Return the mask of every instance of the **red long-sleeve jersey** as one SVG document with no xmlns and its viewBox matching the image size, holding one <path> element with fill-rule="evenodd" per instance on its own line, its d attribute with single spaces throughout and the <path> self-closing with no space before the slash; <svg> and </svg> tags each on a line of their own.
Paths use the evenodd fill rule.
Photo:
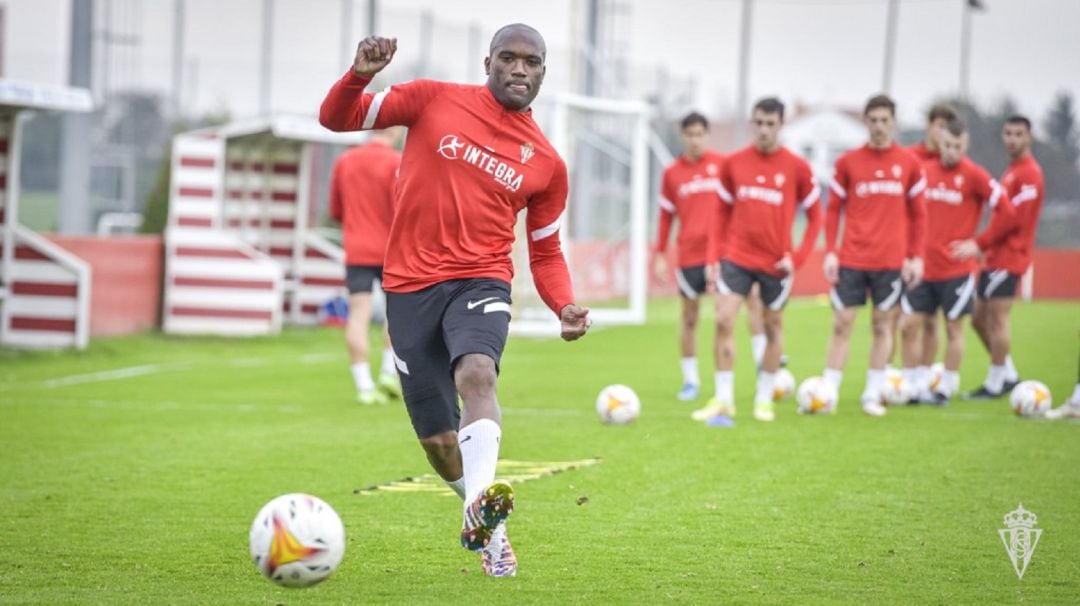
<svg viewBox="0 0 1080 606">
<path fill-rule="evenodd" d="M 1005 269 L 1014 274 L 1023 274 L 1031 264 L 1036 232 L 1044 198 L 1044 187 L 1043 174 L 1040 166 L 1032 155 L 1028 154 L 1023 158 L 1013 162 L 1008 166 L 1001 179 L 1001 184 L 1014 208 L 1015 214 L 1015 229 L 1002 241 L 995 243 L 976 240 L 979 245 L 985 252 L 985 264 L 990 269 Z"/>
<path fill-rule="evenodd" d="M 715 237 L 715 225 L 717 205 L 718 178 L 723 161 L 723 155 L 707 149 L 696 162 L 682 155 L 665 169 L 662 178 L 658 230 L 654 250 L 662 253 L 666 250 L 674 218 L 679 219 L 679 230 L 677 236 L 677 260 L 679 267 L 692 267 L 709 263 L 710 239 Z"/>
<path fill-rule="evenodd" d="M 1013 208 L 1000 185 L 979 165 L 965 157 L 950 169 L 943 166 L 939 159 L 924 163 L 927 185 L 924 191 L 927 213 L 927 238 L 924 276 L 926 280 L 939 281 L 964 276 L 976 270 L 978 265 L 974 259 L 959 261 L 951 257 L 950 242 L 974 238 L 985 206 L 991 207 L 991 222 L 977 240 L 988 243 L 998 243 L 1008 236 L 1013 227 Z"/>
<path fill-rule="evenodd" d="M 928 162 L 937 160 L 939 157 L 939 153 L 935 151 L 931 151 L 926 145 L 924 141 L 921 141 L 908 147 L 907 150 L 916 156 L 919 161 L 924 164 Z"/>
<path fill-rule="evenodd" d="M 896 143 L 883 150 L 877 150 L 866 145 L 843 154 L 836 162 L 834 176 L 830 186 L 832 196 L 826 212 L 826 251 L 835 252 L 841 211 L 845 216 L 843 241 L 839 251 L 840 266 L 869 271 L 894 270 L 902 268 L 905 257 L 924 257 L 926 224 L 925 203 L 922 194 L 925 184 L 922 168 L 917 158 Z"/>
<path fill-rule="evenodd" d="M 718 224 L 718 239 L 724 243 L 722 258 L 745 268 L 777 276 L 782 275 L 774 265 L 789 253 L 796 267 L 802 265 L 817 239 L 821 224 L 819 200 L 820 192 L 808 163 L 783 147 L 771 153 L 762 153 L 752 145 L 727 157 L 721 172 L 720 206 Z M 791 232 L 797 207 L 807 213 L 808 225 L 798 250 L 793 247 Z"/>
<path fill-rule="evenodd" d="M 513 271 L 511 256 L 517 213 L 525 208 L 531 271 L 540 297 L 557 314 L 574 300 L 570 278 L 560 244 L 559 229 L 568 191 L 567 167 L 532 118 L 531 111 L 512 111 L 500 104 L 486 86 L 463 85 L 425 80 L 396 84 L 374 95 L 363 91 L 370 81 L 350 71 L 333 86 L 321 105 L 320 122 L 333 131 L 380 129 L 400 124 L 410 128 L 403 153 L 395 199 L 395 211 L 384 263 L 384 287 L 391 292 L 413 292 L 446 280 L 466 278 L 492 278 L 511 282 Z"/>
<path fill-rule="evenodd" d="M 401 155 L 390 146 L 375 140 L 366 145 L 349 149 L 339 157 L 334 166 L 330 186 L 330 212 L 332 217 L 341 223 L 347 265 L 379 266 L 383 265 L 389 231 L 393 217 L 393 195 Z"/>
</svg>

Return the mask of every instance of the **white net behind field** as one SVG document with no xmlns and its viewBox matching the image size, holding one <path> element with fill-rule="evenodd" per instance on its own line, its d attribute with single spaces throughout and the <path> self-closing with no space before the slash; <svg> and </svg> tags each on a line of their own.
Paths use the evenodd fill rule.
<svg viewBox="0 0 1080 606">
<path fill-rule="evenodd" d="M 562 96 L 536 107 L 536 118 L 552 143 L 566 161 L 569 174 L 570 194 L 560 233 L 578 302 L 589 307 L 595 325 L 640 324 L 645 322 L 647 223 L 647 207 L 649 191 L 648 107 L 643 103 L 574 96 Z M 547 336 L 558 334 L 559 325 L 555 317 L 538 296 L 529 269 L 524 214 L 519 218 L 514 256 L 515 274 L 513 288 L 515 307 L 511 331 L 518 335 Z"/>
</svg>

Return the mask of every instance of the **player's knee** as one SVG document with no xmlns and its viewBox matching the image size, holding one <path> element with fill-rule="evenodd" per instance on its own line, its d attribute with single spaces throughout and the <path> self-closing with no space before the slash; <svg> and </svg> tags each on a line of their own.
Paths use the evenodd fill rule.
<svg viewBox="0 0 1080 606">
<path fill-rule="evenodd" d="M 852 330 L 853 323 L 853 319 L 838 314 L 834 319 L 833 326 L 833 336 L 837 338 L 845 339 L 849 338 Z"/>
<path fill-rule="evenodd" d="M 489 395 L 494 393 L 497 377 L 494 361 L 489 356 L 478 354 L 469 354 L 462 357 L 458 362 L 455 369 L 455 381 L 458 391 L 465 397 Z"/>
<path fill-rule="evenodd" d="M 892 323 L 888 317 L 874 318 L 872 325 L 872 330 L 874 338 L 881 338 L 888 337 L 891 333 Z"/>
<path fill-rule="evenodd" d="M 420 444 L 429 457 L 441 461 L 445 461 L 450 460 L 457 456 L 458 444 L 457 434 L 454 432 L 445 432 L 424 438 L 420 438 Z"/>
</svg>

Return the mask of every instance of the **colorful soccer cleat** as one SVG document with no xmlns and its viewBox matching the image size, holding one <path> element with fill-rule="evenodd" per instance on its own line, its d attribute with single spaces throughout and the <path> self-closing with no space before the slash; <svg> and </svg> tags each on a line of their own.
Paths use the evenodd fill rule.
<svg viewBox="0 0 1080 606">
<path fill-rule="evenodd" d="M 734 417 L 736 412 L 734 404 L 722 401 L 714 397 L 708 401 L 705 407 L 699 409 L 694 411 L 691 416 L 693 420 L 700 421 L 707 421 L 713 417 L 720 416 Z"/>
<path fill-rule="evenodd" d="M 498 525 L 491 535 L 490 542 L 481 552 L 483 570 L 487 576 L 498 577 L 511 577 L 516 575 L 517 569 L 517 560 L 506 532 L 506 525 L 503 523 Z"/>
<path fill-rule="evenodd" d="M 383 393 L 391 398 L 396 399 L 402 397 L 402 390 L 399 376 L 394 372 L 385 372 L 380 375 L 378 382 L 378 387 Z"/>
<path fill-rule="evenodd" d="M 357 393 L 357 401 L 362 405 L 369 406 L 367 405 L 385 404 L 387 403 L 387 399 L 386 395 L 376 390 L 370 390 L 366 391 L 362 391 Z"/>
<path fill-rule="evenodd" d="M 754 408 L 753 415 L 756 420 L 766 422 L 770 422 L 775 419 L 774 404 L 772 401 L 756 401 L 754 404 Z"/>
<path fill-rule="evenodd" d="M 488 545 L 495 530 L 512 512 L 514 504 L 514 491 L 510 484 L 501 480 L 497 480 L 490 485 L 465 509 L 463 527 L 461 533 L 461 542 L 463 547 L 471 551 L 480 551 Z"/>
<path fill-rule="evenodd" d="M 680 401 L 689 401 L 697 399 L 699 396 L 699 385 L 694 383 L 685 383 L 678 392 L 676 397 Z"/>
</svg>

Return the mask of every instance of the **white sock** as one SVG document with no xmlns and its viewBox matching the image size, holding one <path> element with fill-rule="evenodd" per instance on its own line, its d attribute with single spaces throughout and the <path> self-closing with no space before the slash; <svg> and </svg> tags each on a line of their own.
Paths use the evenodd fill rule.
<svg viewBox="0 0 1080 606">
<path fill-rule="evenodd" d="M 919 386 L 918 377 L 918 367 L 913 367 L 911 368 L 905 367 L 901 370 L 901 374 L 905 382 L 917 392 Z"/>
<path fill-rule="evenodd" d="M 1007 367 L 1003 366 L 991 365 L 984 386 L 987 390 L 996 393 L 1002 391 Z"/>
<path fill-rule="evenodd" d="M 774 386 L 776 373 L 772 372 L 760 371 L 758 375 L 755 399 L 755 403 L 760 402 L 772 402 L 773 398 Z"/>
<path fill-rule="evenodd" d="M 1007 355 L 1005 361 L 1005 372 L 1004 379 L 1009 382 L 1018 381 L 1019 376 L 1011 355 Z"/>
<path fill-rule="evenodd" d="M 376 387 L 371 376 L 369 362 L 360 362 L 351 365 L 351 371 L 357 391 L 362 392 L 372 391 Z"/>
<path fill-rule="evenodd" d="M 945 370 L 940 384 L 939 385 L 938 391 L 950 396 L 954 394 L 958 388 L 959 384 L 959 375 L 958 371 Z"/>
<path fill-rule="evenodd" d="M 465 499 L 465 485 L 464 476 L 454 481 L 448 481 L 444 480 L 447 486 L 451 488 L 460 498 Z"/>
<path fill-rule="evenodd" d="M 486 488 L 494 481 L 501 437 L 501 427 L 492 419 L 480 419 L 459 430 L 458 436 L 464 472 L 465 496 L 464 502 L 466 507 Z"/>
<path fill-rule="evenodd" d="M 879 370 L 869 369 L 867 372 L 866 385 L 861 399 L 878 401 L 880 399 L 885 378 L 885 370 Z"/>
<path fill-rule="evenodd" d="M 927 366 L 923 365 L 915 368 L 915 394 L 926 394 L 930 392 L 931 377 L 930 368 Z"/>
<path fill-rule="evenodd" d="M 752 335 L 751 339 L 752 349 L 752 355 L 756 366 L 760 366 L 764 355 L 767 344 L 767 338 L 765 334 L 760 334 L 758 335 Z"/>
<path fill-rule="evenodd" d="M 715 396 L 718 400 L 729 404 L 733 403 L 733 371 L 716 371 L 714 376 L 715 380 Z"/>
<path fill-rule="evenodd" d="M 839 392 L 844 371 L 827 368 L 823 372 L 824 379 L 833 386 L 838 394 Z"/>
<path fill-rule="evenodd" d="M 1070 397 L 1069 401 L 1080 405 L 1080 382 L 1078 382 L 1074 388 L 1072 396 Z"/>
<path fill-rule="evenodd" d="M 386 347 L 383 351 L 381 366 L 381 374 L 386 375 L 396 373 L 396 366 L 394 360 L 394 356 L 392 348 Z"/>
<path fill-rule="evenodd" d="M 682 357 L 680 363 L 684 383 L 687 383 L 695 385 L 700 385 L 700 379 L 697 358 L 695 357 Z"/>
</svg>

